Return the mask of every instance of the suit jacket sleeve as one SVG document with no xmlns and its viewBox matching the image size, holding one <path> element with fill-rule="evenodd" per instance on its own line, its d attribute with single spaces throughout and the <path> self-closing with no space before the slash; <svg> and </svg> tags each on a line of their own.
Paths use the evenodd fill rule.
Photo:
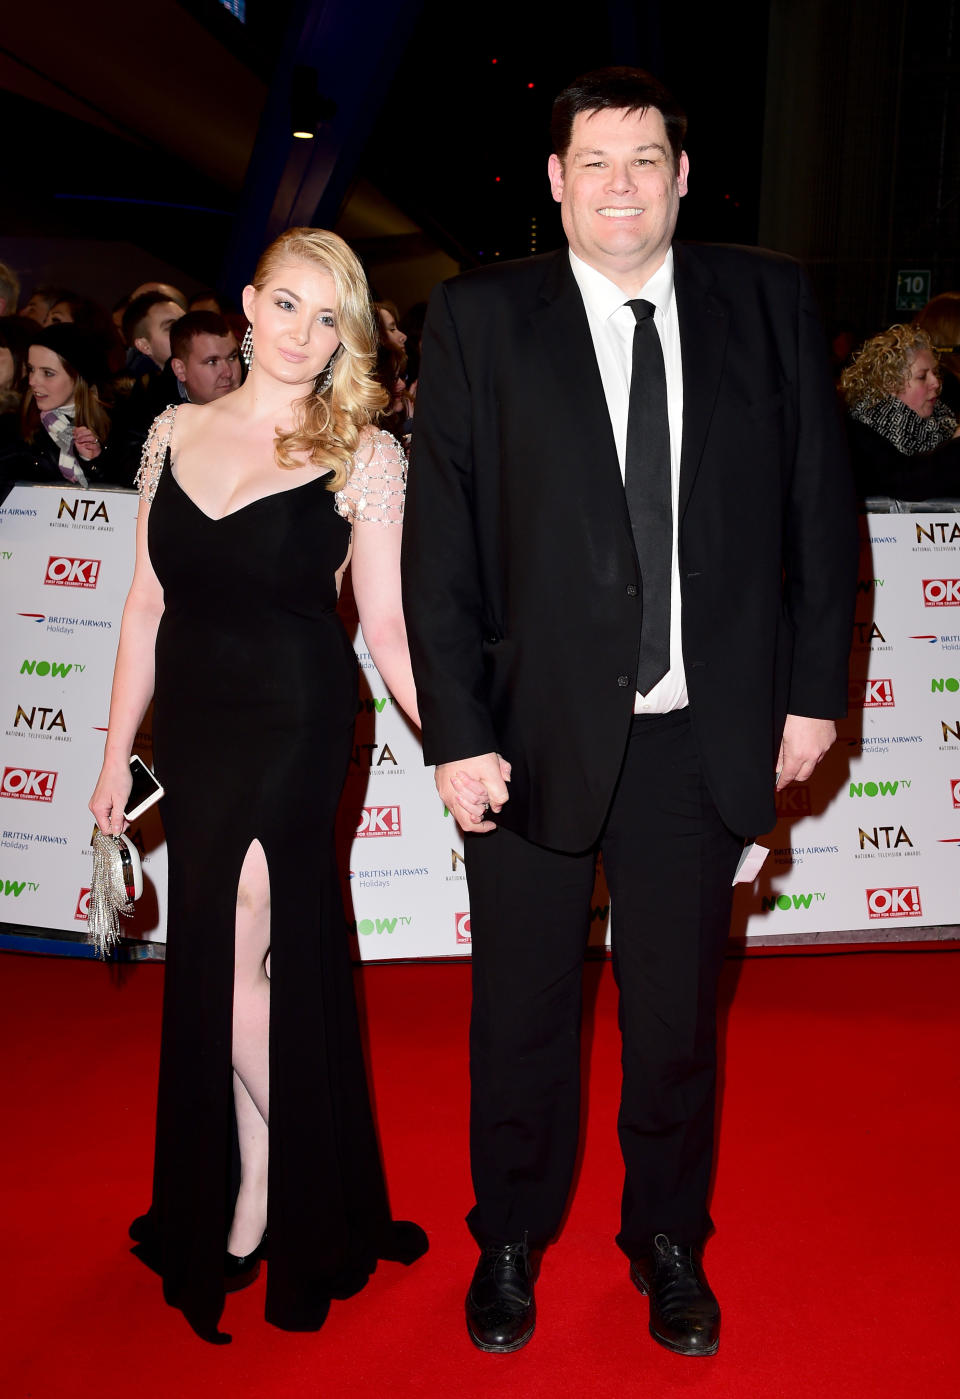
<svg viewBox="0 0 960 1399">
<path fill-rule="evenodd" d="M 474 511 L 472 432 L 473 402 L 470 383 L 446 285 L 434 290 L 424 328 L 422 357 L 402 548 L 402 575 L 405 618 L 421 718 L 425 762 L 438 763 L 495 751 L 497 744 L 487 702 L 483 650 L 485 623 Z M 493 626 L 487 617 L 486 632 Z"/>
<path fill-rule="evenodd" d="M 799 381 L 796 450 L 785 519 L 784 602 L 787 619 L 794 632 L 793 660 L 788 698 L 788 713 L 818 718 L 837 718 L 846 714 L 849 646 L 851 640 L 859 548 L 856 523 L 856 507 L 845 439 L 826 360 L 821 327 L 807 279 L 799 267 L 798 362 Z"/>
</svg>

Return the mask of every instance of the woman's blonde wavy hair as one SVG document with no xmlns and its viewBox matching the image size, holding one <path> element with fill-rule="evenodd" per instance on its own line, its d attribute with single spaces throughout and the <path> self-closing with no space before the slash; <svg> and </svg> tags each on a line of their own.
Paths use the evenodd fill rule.
<svg viewBox="0 0 960 1399">
<path fill-rule="evenodd" d="M 320 392 L 321 377 L 315 381 L 313 391 L 296 405 L 295 426 L 289 431 L 277 430 L 275 440 L 277 465 L 290 470 L 303 464 L 294 455 L 305 453 L 310 464 L 332 472 L 326 488 L 335 492 L 344 486 L 360 443 L 360 433 L 386 403 L 386 393 L 374 377 L 379 334 L 365 275 L 359 259 L 340 237 L 326 230 L 299 227 L 286 230 L 261 254 L 251 283 L 260 293 L 278 266 L 296 260 L 317 264 L 330 274 L 336 287 L 336 331 L 342 347 L 335 354 L 332 383 L 325 392 Z"/>
<path fill-rule="evenodd" d="M 840 387 L 848 408 L 860 403 L 868 407 L 888 397 L 895 397 L 905 386 L 909 378 L 913 360 L 920 351 L 929 351 L 937 364 L 937 355 L 928 333 L 914 325 L 896 324 L 865 342 L 841 376 Z"/>
</svg>

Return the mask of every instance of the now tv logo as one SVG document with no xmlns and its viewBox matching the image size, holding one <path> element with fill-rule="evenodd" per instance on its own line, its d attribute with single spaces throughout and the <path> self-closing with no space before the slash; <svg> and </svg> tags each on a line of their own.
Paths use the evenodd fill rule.
<svg viewBox="0 0 960 1399">
<path fill-rule="evenodd" d="M 45 802 L 52 801 L 58 774 L 52 771 L 33 770 L 16 767 L 5 767 L 0 785 L 0 796 L 15 799 L 24 799 Z"/>
<path fill-rule="evenodd" d="M 356 832 L 356 838 L 381 837 L 398 837 L 402 834 L 400 806 L 396 805 L 389 806 L 372 806 L 362 808 L 362 816 Z"/>
<path fill-rule="evenodd" d="M 865 796 L 871 798 L 879 796 L 896 795 L 898 788 L 907 789 L 911 787 L 911 780 L 871 781 L 849 784 L 849 798 Z"/>
<path fill-rule="evenodd" d="M 827 899 L 825 891 L 808 893 L 788 895 L 786 894 L 763 896 L 761 900 L 761 907 L 763 912 L 769 912 L 775 909 L 782 911 L 801 908 L 809 909 L 814 901 L 823 902 Z"/>
<path fill-rule="evenodd" d="M 66 678 L 72 670 L 82 673 L 86 667 L 72 663 L 61 663 L 42 660 L 36 660 L 24 659 L 20 669 L 20 674 L 36 675 L 42 677 L 49 675 Z"/>
<path fill-rule="evenodd" d="M 928 607 L 960 606 L 960 579 L 922 579 L 924 605 Z"/>
<path fill-rule="evenodd" d="M 848 690 L 848 698 L 850 705 L 864 708 L 881 707 L 895 707 L 892 679 L 869 679 L 864 681 L 850 680 Z"/>
<path fill-rule="evenodd" d="M 922 916 L 920 893 L 918 886 L 877 888 L 865 890 L 870 919 L 879 919 Z"/>
<path fill-rule="evenodd" d="M 62 556 L 51 556 L 48 560 L 44 581 L 44 585 L 49 585 L 90 589 L 95 588 L 97 584 L 101 560 L 76 558 Z"/>
</svg>

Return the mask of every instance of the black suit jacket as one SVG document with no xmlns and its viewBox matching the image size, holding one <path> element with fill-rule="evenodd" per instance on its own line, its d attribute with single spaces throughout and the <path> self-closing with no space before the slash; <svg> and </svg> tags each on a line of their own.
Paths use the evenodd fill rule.
<svg viewBox="0 0 960 1399">
<path fill-rule="evenodd" d="M 404 599 L 427 761 L 438 763 L 496 750 L 512 762 L 513 776 L 501 823 L 542 844 L 573 851 L 588 848 L 599 835 L 622 761 L 633 708 L 642 603 L 641 583 L 613 436 L 584 307 L 565 251 L 472 272 L 436 288 L 425 327 L 403 548 Z M 857 553 L 853 497 L 843 438 L 810 292 L 797 263 L 772 254 L 733 247 L 675 245 L 675 281 L 683 366 L 683 420 L 679 512 L 683 655 L 695 734 L 711 796 L 727 825 L 746 836 L 768 829 L 774 821 L 774 760 L 786 712 L 828 718 L 844 713 Z"/>
</svg>

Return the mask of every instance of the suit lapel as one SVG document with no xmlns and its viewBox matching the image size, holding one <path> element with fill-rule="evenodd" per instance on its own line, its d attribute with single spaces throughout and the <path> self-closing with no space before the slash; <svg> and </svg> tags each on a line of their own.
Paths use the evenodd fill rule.
<svg viewBox="0 0 960 1399">
<path fill-rule="evenodd" d="M 607 488 L 616 488 L 623 497 L 622 480 L 610 418 L 583 300 L 570 268 L 568 253 L 563 249 L 549 264 L 540 291 L 540 303 L 530 316 L 557 385 L 557 421 L 566 424 L 566 438 L 571 444 L 570 460 L 581 470 L 589 462 L 594 483 Z"/>
<path fill-rule="evenodd" d="M 679 513 L 683 516 L 700 466 L 706 437 L 714 410 L 721 376 L 729 327 L 728 313 L 713 289 L 713 276 L 698 257 L 694 248 L 674 244 L 675 284 L 683 374 L 683 427 L 680 476 Z"/>
</svg>

